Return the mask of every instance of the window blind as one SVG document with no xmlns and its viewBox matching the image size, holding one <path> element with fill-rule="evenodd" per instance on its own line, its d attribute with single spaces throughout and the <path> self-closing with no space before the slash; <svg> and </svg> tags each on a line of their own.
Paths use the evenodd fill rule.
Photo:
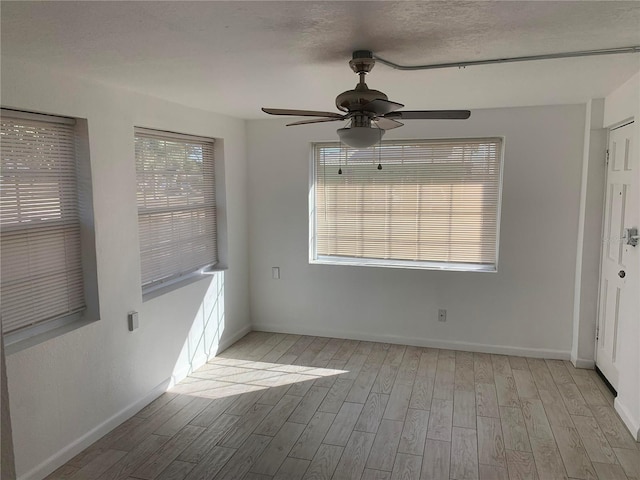
<svg viewBox="0 0 640 480">
<path fill-rule="evenodd" d="M 137 128 L 135 132 L 135 147 L 137 178 L 137 196 L 143 290 L 192 273 L 217 262 L 215 185 L 214 172 L 214 140 Z"/>
<path fill-rule="evenodd" d="M 501 183 L 501 163 L 502 141 L 499 137 L 478 139 L 388 141 L 367 149 L 354 149 L 339 143 L 320 143 L 314 145 L 314 191 L 312 261 L 357 261 L 364 263 L 413 267 L 482 270 L 496 270 Z"/>
<path fill-rule="evenodd" d="M 42 122 L 37 115 L 2 110 L 0 131 L 1 157 L 0 202 L 1 281 L 2 311 L 3 327 L 6 333 L 18 331 L 30 326 L 61 318 L 83 310 L 85 306 L 80 239 L 80 229 L 75 148 L 75 128 L 71 119 L 46 116 Z"/>
</svg>

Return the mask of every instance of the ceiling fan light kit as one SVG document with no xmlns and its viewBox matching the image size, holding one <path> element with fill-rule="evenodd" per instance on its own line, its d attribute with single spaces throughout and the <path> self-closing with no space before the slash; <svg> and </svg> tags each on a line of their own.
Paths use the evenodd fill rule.
<svg viewBox="0 0 640 480">
<path fill-rule="evenodd" d="M 365 75 L 373 69 L 376 61 L 371 51 L 362 50 L 353 52 L 352 58 L 349 64 L 351 68 L 359 77 L 359 81 L 354 89 L 345 91 L 336 97 L 336 107 L 344 113 L 281 109 L 263 108 L 264 112 L 273 115 L 307 116 L 318 117 L 313 119 L 294 122 L 287 125 L 288 126 L 335 121 L 348 121 L 349 125 L 337 130 L 341 142 L 354 148 L 367 148 L 379 142 L 386 131 L 404 125 L 397 119 L 466 119 L 471 115 L 469 110 L 449 111 L 399 111 L 405 105 L 388 100 L 387 95 L 380 91 L 369 88 L 365 82 Z"/>
<path fill-rule="evenodd" d="M 382 136 L 385 132 L 383 129 L 367 127 L 351 127 L 349 128 L 342 128 L 337 130 L 337 132 L 341 142 L 349 146 L 356 148 L 366 148 L 380 141 Z"/>
</svg>

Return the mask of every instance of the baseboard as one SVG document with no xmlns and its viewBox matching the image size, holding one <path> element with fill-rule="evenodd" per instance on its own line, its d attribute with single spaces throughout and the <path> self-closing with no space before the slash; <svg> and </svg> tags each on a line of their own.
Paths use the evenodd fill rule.
<svg viewBox="0 0 640 480">
<path fill-rule="evenodd" d="M 595 367 L 595 361 L 592 359 L 588 359 L 578 358 L 571 355 L 570 361 L 575 366 L 573 367 L 584 369 L 594 369 Z"/>
<path fill-rule="evenodd" d="M 159 396 L 166 391 L 171 379 L 169 378 L 164 381 L 152 389 L 148 394 L 121 410 L 105 421 L 95 427 L 29 471 L 19 476 L 17 480 L 41 480 L 74 457 L 82 451 L 116 427 L 133 416 L 144 407 Z"/>
<path fill-rule="evenodd" d="M 140 410 L 167 390 L 174 382 L 179 381 L 185 377 L 192 371 L 203 365 L 206 361 L 229 347 L 252 330 L 250 325 L 246 325 L 219 343 L 216 350 L 211 352 L 211 356 L 202 355 L 192 361 L 191 365 L 185 367 L 157 386 L 141 399 L 126 407 L 105 421 L 95 427 L 29 471 L 19 476 L 17 480 L 39 480 L 47 476 L 114 428 L 130 418 Z"/>
<path fill-rule="evenodd" d="M 184 379 L 191 373 L 199 368 L 207 362 L 209 357 L 205 353 L 194 358 L 188 363 L 176 370 L 172 374 L 172 379 L 170 384 L 168 388 L 172 388 L 176 384 Z"/>
<path fill-rule="evenodd" d="M 247 334 L 252 331 L 252 324 L 247 324 L 247 325 L 238 330 L 238 331 L 227 338 L 224 339 L 224 341 L 219 342 L 217 350 L 213 352 L 211 358 L 227 349 Z"/>
<path fill-rule="evenodd" d="M 253 330 L 259 331 L 328 337 L 335 337 L 347 339 L 427 347 L 486 353 L 500 354 L 564 360 L 570 360 L 570 351 L 532 348 L 526 348 L 465 342 L 452 341 L 413 337 L 407 337 L 392 335 L 378 335 L 362 332 L 353 332 L 329 330 L 277 324 L 259 324 L 253 323 Z"/>
<path fill-rule="evenodd" d="M 614 407 L 616 411 L 631 434 L 638 443 L 640 440 L 640 419 L 634 419 L 627 408 L 620 402 L 619 397 L 616 397 L 614 403 Z"/>
<path fill-rule="evenodd" d="M 172 379 L 169 388 L 173 387 L 177 383 L 181 381 L 188 376 L 188 375 L 202 366 L 209 360 L 219 353 L 228 348 L 251 331 L 250 325 L 246 325 L 233 334 L 224 339 L 224 341 L 219 342 L 215 350 L 211 351 L 210 355 L 203 354 L 191 360 L 191 362 L 174 371 L 172 375 Z"/>
</svg>

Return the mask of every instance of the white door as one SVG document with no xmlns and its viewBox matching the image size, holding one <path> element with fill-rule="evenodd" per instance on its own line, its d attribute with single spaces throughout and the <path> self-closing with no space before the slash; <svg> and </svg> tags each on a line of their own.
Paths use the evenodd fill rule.
<svg viewBox="0 0 640 480">
<path fill-rule="evenodd" d="M 619 331 L 619 320 L 634 315 L 632 308 L 633 293 L 626 287 L 631 277 L 638 275 L 637 257 L 640 246 L 635 247 L 627 244 L 626 229 L 638 226 L 638 206 L 634 198 L 637 181 L 634 177 L 637 169 L 636 141 L 634 137 L 635 125 L 631 123 L 610 131 L 608 151 L 607 178 L 605 198 L 604 228 L 600 288 L 600 297 L 596 357 L 596 364 L 614 388 L 618 389 L 618 372 L 616 361 Z"/>
</svg>

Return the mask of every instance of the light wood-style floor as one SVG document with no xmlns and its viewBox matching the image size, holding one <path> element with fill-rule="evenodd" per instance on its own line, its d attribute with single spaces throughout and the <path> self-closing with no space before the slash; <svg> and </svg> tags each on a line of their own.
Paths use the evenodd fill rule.
<svg viewBox="0 0 640 480">
<path fill-rule="evenodd" d="M 149 480 L 274 479 L 427 479 L 546 480 L 561 479 L 640 480 L 640 450 L 612 408 L 613 397 L 594 371 L 576 369 L 568 362 L 293 335 L 252 332 L 51 475 L 49 479 L 145 479 Z"/>
</svg>

